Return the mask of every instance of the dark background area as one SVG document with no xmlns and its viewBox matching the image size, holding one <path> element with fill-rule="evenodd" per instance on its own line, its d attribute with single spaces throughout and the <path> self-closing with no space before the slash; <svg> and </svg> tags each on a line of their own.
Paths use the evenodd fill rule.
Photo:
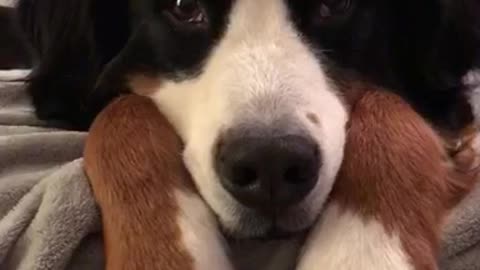
<svg viewBox="0 0 480 270">
<path fill-rule="evenodd" d="M 0 69 L 22 69 L 31 67 L 32 62 L 28 47 L 24 41 L 14 22 L 14 9 L 0 6 Z"/>
</svg>

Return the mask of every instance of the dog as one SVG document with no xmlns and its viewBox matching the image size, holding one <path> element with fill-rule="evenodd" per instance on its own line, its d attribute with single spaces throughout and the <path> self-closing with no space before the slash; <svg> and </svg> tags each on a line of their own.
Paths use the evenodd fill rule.
<svg viewBox="0 0 480 270">
<path fill-rule="evenodd" d="M 173 126 L 184 143 L 182 157 L 200 195 L 219 221 L 221 229 L 230 238 L 238 241 L 253 239 L 275 239 L 303 233 L 314 225 L 328 198 L 343 159 L 348 115 L 347 101 L 338 90 L 346 72 L 352 72 L 388 89 L 393 89 L 438 129 L 457 131 L 471 123 L 473 117 L 461 77 L 477 63 L 479 37 L 477 12 L 479 8 L 475 0 L 427 0 L 420 4 L 401 1 L 368 1 L 346 0 L 333 1 L 241 0 L 185 0 L 181 1 L 125 0 L 20 0 L 17 8 L 20 25 L 35 51 L 37 63 L 28 81 L 27 87 L 39 118 L 61 120 L 71 123 L 73 129 L 87 129 L 97 114 L 117 95 L 131 92 L 151 97 Z"/>
<path fill-rule="evenodd" d="M 270 45 L 289 52 L 280 52 L 287 63 L 305 65 L 296 62 L 297 48 L 289 40 L 309 51 L 304 54 L 307 62 L 316 61 L 324 74 L 338 68 L 352 69 L 387 89 L 394 89 L 414 106 L 416 110 L 437 125 L 460 129 L 471 120 L 461 79 L 469 69 L 480 64 L 480 24 L 479 20 L 480 4 L 475 0 L 429 0 L 418 3 L 413 1 L 309 0 L 302 1 L 280 0 L 249 3 L 253 0 L 166 0 L 162 1 L 144 0 L 137 1 L 121 0 L 20 0 L 17 6 L 19 23 L 36 54 L 36 65 L 27 86 L 40 119 L 67 121 L 73 129 L 86 130 L 96 115 L 114 97 L 123 92 L 138 91 L 133 82 L 146 77 L 151 80 L 156 91 L 163 87 L 154 80 L 168 81 L 175 88 L 177 83 L 200 78 L 207 74 L 210 63 L 220 53 L 237 54 L 240 46 L 224 47 L 229 39 L 252 49 L 250 63 L 235 60 L 221 64 L 224 71 L 236 69 L 240 78 L 249 77 L 258 67 L 259 75 L 268 67 L 258 66 L 261 61 L 267 61 L 277 68 L 269 74 L 288 72 L 274 55 L 264 55 L 262 59 L 255 59 L 254 50 L 264 51 Z M 231 34 L 245 21 L 251 21 L 243 33 Z M 259 77 L 266 86 L 270 83 Z M 321 76 L 331 78 L 331 73 Z M 275 30 L 284 34 L 277 36 Z M 275 20 L 266 20 L 274 15 Z"/>
<path fill-rule="evenodd" d="M 172 126 L 148 98 L 133 95 L 121 97 L 105 109 L 95 121 L 87 140 L 85 151 L 85 167 L 102 213 L 106 252 L 106 269 L 162 269 L 175 270 L 220 269 L 254 269 L 345 270 L 362 269 L 375 270 L 394 269 L 436 270 L 439 234 L 443 218 L 471 189 L 479 173 L 478 153 L 472 147 L 472 138 L 479 136 L 476 131 L 454 147 L 440 135 L 399 96 L 369 85 L 357 84 L 350 113 L 345 157 L 324 212 L 306 237 L 300 235 L 278 242 L 241 243 L 224 239 L 213 213 L 201 198 L 182 161 L 183 144 Z M 244 256 L 252 246 L 258 254 L 255 258 Z"/>
<path fill-rule="evenodd" d="M 343 159 L 348 107 L 338 88 L 347 69 L 379 85 L 396 91 L 437 127 L 458 131 L 473 120 L 461 77 L 476 64 L 475 58 L 478 53 L 478 24 L 475 11 L 479 8 L 474 0 L 429 0 L 419 4 L 390 1 L 368 1 L 346 0 L 333 1 L 239 0 L 128 1 L 92 0 L 21 0 L 17 7 L 20 24 L 37 55 L 37 64 L 28 80 L 27 87 L 39 118 L 65 120 L 77 129 L 87 129 L 94 118 L 112 99 L 122 93 L 132 92 L 151 97 L 178 133 L 185 145 L 182 156 L 199 192 L 220 221 L 222 230 L 234 239 L 277 238 L 301 232 L 311 227 L 322 210 Z"/>
</svg>

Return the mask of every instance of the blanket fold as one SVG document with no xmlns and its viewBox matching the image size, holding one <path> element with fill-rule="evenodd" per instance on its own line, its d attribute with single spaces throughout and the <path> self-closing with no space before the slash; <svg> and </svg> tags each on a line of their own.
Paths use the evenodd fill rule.
<svg viewBox="0 0 480 270">
<path fill-rule="evenodd" d="M 27 96 L 20 83 L 0 82 L 0 270 L 20 270 L 103 269 L 104 264 L 101 231 L 100 216 L 83 169 L 82 152 L 86 134 L 50 128 L 44 123 L 35 118 Z M 0 79 L 5 81 L 20 78 L 26 73 L 19 71 L 0 71 Z"/>
</svg>

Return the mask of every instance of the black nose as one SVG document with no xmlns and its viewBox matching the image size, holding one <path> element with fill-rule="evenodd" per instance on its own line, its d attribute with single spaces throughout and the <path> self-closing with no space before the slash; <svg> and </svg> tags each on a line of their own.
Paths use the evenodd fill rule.
<svg viewBox="0 0 480 270">
<path fill-rule="evenodd" d="M 244 137 L 228 135 L 219 144 L 215 162 L 217 172 L 225 189 L 242 204 L 253 209 L 266 212 L 277 211 L 299 202 L 308 195 L 317 182 L 321 162 L 318 144 L 306 136 L 289 135 L 283 136 L 256 137 L 254 136 Z"/>
</svg>

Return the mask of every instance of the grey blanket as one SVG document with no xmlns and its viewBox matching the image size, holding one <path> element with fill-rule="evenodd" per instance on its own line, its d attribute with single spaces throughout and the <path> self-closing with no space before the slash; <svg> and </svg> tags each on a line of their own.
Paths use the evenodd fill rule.
<svg viewBox="0 0 480 270">
<path fill-rule="evenodd" d="M 0 82 L 0 270 L 58 270 L 62 269 L 83 270 L 103 269 L 100 218 L 82 166 L 82 151 L 85 134 L 54 129 L 37 120 L 33 116 L 31 107 L 21 84 Z M 24 72 L 0 72 L 0 80 L 21 76 Z"/>
<path fill-rule="evenodd" d="M 15 83 L 0 82 L 0 270 L 73 270 L 82 269 L 91 270 L 102 269 L 104 263 L 102 250 L 100 218 L 85 175 L 83 171 L 81 156 L 85 134 L 50 128 L 33 117 L 32 110 L 21 84 Z M 441 264 L 443 270 L 480 270 L 480 186 L 453 214 L 446 228 L 443 253 Z M 13 78 L 23 73 L 0 71 L 0 79 Z"/>
</svg>

